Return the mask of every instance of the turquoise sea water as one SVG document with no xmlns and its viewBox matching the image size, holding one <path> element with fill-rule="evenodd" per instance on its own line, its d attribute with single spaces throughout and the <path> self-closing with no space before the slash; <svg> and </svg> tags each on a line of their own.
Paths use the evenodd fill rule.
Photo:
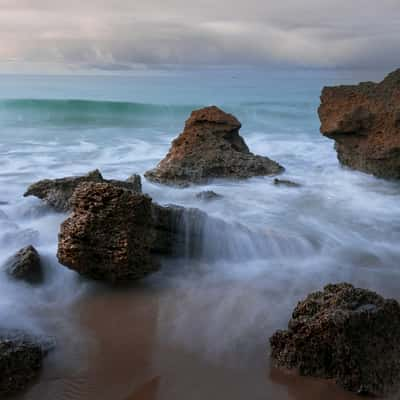
<svg viewBox="0 0 400 400">
<path fill-rule="evenodd" d="M 119 362 L 111 354 L 104 363 L 118 363 L 119 379 L 100 367 L 101 354 L 106 354 L 113 336 L 102 342 L 110 326 L 129 331 L 137 324 L 134 311 L 144 299 L 131 291 L 121 294 L 78 278 L 74 273 L 58 265 L 55 257 L 59 225 L 65 217 L 42 207 L 39 200 L 21 197 L 27 186 L 36 180 L 82 174 L 98 167 L 106 178 L 126 178 L 133 173 L 143 173 L 154 166 L 166 153 L 172 139 L 182 131 L 185 120 L 193 109 L 214 104 L 236 115 L 243 124 L 241 132 L 253 153 L 269 156 L 286 167 L 283 177 L 303 184 L 299 189 L 276 187 L 268 176 L 240 182 L 217 180 L 201 188 L 174 189 L 144 182 L 144 189 L 155 201 L 201 208 L 209 214 L 233 224 L 240 223 L 260 236 L 257 242 L 238 228 L 222 232 L 210 228 L 203 239 L 201 260 L 177 259 L 166 264 L 161 272 L 144 283 L 144 296 L 152 299 L 151 333 L 153 350 L 149 357 L 149 376 L 167 377 L 155 399 L 205 399 L 215 384 L 220 398 L 241 399 L 247 393 L 253 393 L 248 398 L 264 398 L 272 391 L 276 399 L 301 399 L 287 382 L 276 381 L 260 371 L 269 371 L 267 338 L 276 329 L 284 327 L 296 302 L 307 293 L 328 283 L 345 280 L 399 299 L 400 185 L 339 167 L 331 141 L 320 135 L 317 111 L 321 88 L 326 85 L 383 79 L 385 71 L 349 71 L 234 69 L 210 69 L 205 70 L 148 72 L 130 76 L 0 76 L 0 263 L 23 245 L 33 243 L 41 253 L 46 265 L 46 282 L 40 288 L 10 281 L 4 273 L 0 273 L 0 319 L 4 325 L 54 335 L 61 344 L 47 362 L 43 378 L 23 397 L 27 399 L 123 399 L 148 378 L 130 371 L 132 364 Z M 197 200 L 194 194 L 207 188 L 224 195 L 223 199 L 208 204 Z M 99 324 L 98 319 L 110 319 L 97 309 L 112 306 L 124 310 L 118 321 Z M 128 345 L 124 342 L 130 362 L 141 369 L 144 361 Z M 333 399 L 345 398 L 343 393 L 322 387 L 320 391 Z M 172 361 L 184 377 L 184 383 L 173 372 Z M 196 375 L 198 387 L 194 392 L 188 385 Z M 206 372 L 208 368 L 219 377 L 218 385 Z M 88 317 L 97 311 L 99 315 L 95 322 Z M 251 378 L 243 370 L 256 372 Z"/>
</svg>

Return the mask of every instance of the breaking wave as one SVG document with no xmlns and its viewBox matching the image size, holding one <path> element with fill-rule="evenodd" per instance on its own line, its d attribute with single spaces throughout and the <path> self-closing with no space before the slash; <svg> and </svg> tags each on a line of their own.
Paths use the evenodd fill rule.
<svg viewBox="0 0 400 400">
<path fill-rule="evenodd" d="M 77 126 L 85 125 L 102 126 L 119 126 L 130 125 L 137 126 L 142 121 L 148 121 L 150 118 L 155 121 L 161 119 L 185 119 L 192 110 L 202 106 L 196 105 L 175 105 L 149 104 L 132 102 L 112 101 L 101 101 L 74 99 L 7 99 L 0 101 L 0 116 L 2 120 L 2 124 L 11 125 L 24 125 L 28 123 L 35 125 L 47 124 L 45 125 L 64 126 L 68 125 Z"/>
</svg>

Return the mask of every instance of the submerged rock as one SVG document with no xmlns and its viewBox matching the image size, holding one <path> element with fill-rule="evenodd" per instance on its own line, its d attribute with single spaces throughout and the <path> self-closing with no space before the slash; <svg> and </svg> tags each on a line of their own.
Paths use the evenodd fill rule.
<svg viewBox="0 0 400 400">
<path fill-rule="evenodd" d="M 187 208 L 180 206 L 173 205 L 163 206 L 153 203 L 153 218 L 155 230 L 155 235 L 156 239 L 154 243 L 153 251 L 155 254 L 180 256 L 184 255 L 189 256 L 193 256 L 197 255 L 201 246 L 206 222 L 212 220 L 216 223 L 224 224 L 225 222 L 211 218 L 204 212 L 195 208 Z"/>
<path fill-rule="evenodd" d="M 22 333 L 8 333 L 0 332 L 0 397 L 12 395 L 27 388 L 27 387 L 38 375 L 42 366 L 43 359 L 48 349 L 38 340 Z"/>
<path fill-rule="evenodd" d="M 196 198 L 200 200 L 207 201 L 215 200 L 223 197 L 223 196 L 213 191 L 203 191 L 196 194 Z"/>
<path fill-rule="evenodd" d="M 107 182 L 112 184 L 115 186 L 124 188 L 133 192 L 141 192 L 141 180 L 139 175 L 133 175 L 125 181 L 113 180 L 105 180 L 102 176 L 99 170 L 94 170 L 84 176 L 74 177 L 69 177 L 51 180 L 47 179 L 35 183 L 30 186 L 24 195 L 25 197 L 30 196 L 35 196 L 44 201 L 50 206 L 56 210 L 62 212 L 70 211 L 71 207 L 70 201 L 74 191 L 81 183 L 88 182 L 98 182 L 96 183 Z"/>
<path fill-rule="evenodd" d="M 30 245 L 18 251 L 16 254 L 6 261 L 5 268 L 6 272 L 11 276 L 16 279 L 20 280 L 24 280 L 30 283 L 40 283 L 43 279 L 43 272 L 40 257 L 36 249 L 31 245 Z"/>
<path fill-rule="evenodd" d="M 397 391 L 400 386 L 400 304 L 394 300 L 386 300 L 374 292 L 355 288 L 351 284 L 342 283 L 325 287 L 323 292 L 312 293 L 295 308 L 287 330 L 277 332 L 271 337 L 272 359 L 275 366 L 298 370 L 300 374 L 323 378 L 333 378 L 344 388 L 351 391 L 366 394 L 381 395 Z"/>
<path fill-rule="evenodd" d="M 168 153 L 155 169 L 146 172 L 145 177 L 152 181 L 165 184 L 178 185 L 186 185 L 192 183 L 201 183 L 213 178 L 246 178 L 255 176 L 274 175 L 279 174 L 284 170 L 282 166 L 266 157 L 258 156 L 250 152 L 244 140 L 239 134 L 241 123 L 232 115 L 224 112 L 215 106 L 211 106 L 199 110 L 193 111 L 190 117 L 186 122 L 184 132 L 174 140 Z"/>
<path fill-rule="evenodd" d="M 335 147 L 337 151 L 339 160 L 343 165 L 384 178 L 400 178 L 400 68 L 398 70 L 390 74 L 380 83 L 367 82 L 354 86 L 347 86 L 327 87 L 323 89 L 321 97 L 321 104 L 318 111 L 321 122 L 321 132 L 326 136 L 335 140 Z"/>
<path fill-rule="evenodd" d="M 301 185 L 300 184 L 289 180 L 279 179 L 275 178 L 274 181 L 274 185 L 280 186 L 293 187 L 301 187 Z"/>
</svg>

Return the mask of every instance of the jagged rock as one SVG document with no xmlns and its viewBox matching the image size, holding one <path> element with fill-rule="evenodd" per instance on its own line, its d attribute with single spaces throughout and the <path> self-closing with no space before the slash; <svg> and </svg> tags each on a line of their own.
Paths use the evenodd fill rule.
<svg viewBox="0 0 400 400">
<path fill-rule="evenodd" d="M 215 200 L 223 197 L 223 196 L 213 191 L 203 191 L 196 194 L 196 198 L 200 200 L 207 201 Z"/>
<path fill-rule="evenodd" d="M 255 176 L 274 175 L 279 174 L 284 170 L 282 166 L 266 157 L 258 156 L 250 152 L 243 138 L 239 135 L 240 123 L 233 115 L 224 112 L 215 106 L 211 106 L 199 110 L 193 111 L 190 117 L 186 122 L 184 132 L 174 140 L 168 153 L 155 169 L 146 172 L 145 177 L 152 181 L 165 184 L 178 185 L 187 185 L 191 183 L 202 183 L 213 178 L 246 178 Z"/>
<path fill-rule="evenodd" d="M 129 191 L 109 183 L 103 183 L 83 182 L 77 189 L 71 199 L 73 213 L 61 226 L 61 231 L 59 235 L 58 258 L 62 264 L 84 275 L 94 279 L 107 280 L 114 282 L 119 281 L 140 279 L 158 269 L 158 265 L 152 256 L 151 251 L 155 237 L 152 219 L 152 200 L 147 196 Z"/>
<path fill-rule="evenodd" d="M 321 132 L 326 136 L 335 140 L 335 147 L 337 151 L 339 160 L 343 165 L 384 178 L 400 179 L 400 68 L 389 75 L 380 83 L 367 82 L 354 86 L 327 87 L 322 90 L 321 103 L 319 110 L 319 115 L 321 122 Z"/>
<path fill-rule="evenodd" d="M 86 182 L 79 185 L 71 199 L 73 213 L 61 226 L 59 237 L 58 256 L 60 263 L 89 278 L 113 282 L 139 280 L 159 269 L 159 256 L 171 255 L 184 249 L 194 253 L 198 237 L 202 235 L 206 214 L 196 209 L 187 209 L 177 206 L 161 206 L 155 203 L 146 195 L 132 192 L 108 183 L 98 183 Z"/>
<path fill-rule="evenodd" d="M 134 174 L 129 177 L 126 181 L 114 180 L 115 179 L 109 180 L 104 180 L 103 178 L 103 182 L 104 182 L 110 183 L 118 187 L 121 187 L 135 193 L 142 193 L 142 186 L 141 179 L 140 175 Z"/>
<path fill-rule="evenodd" d="M 274 185 L 280 186 L 295 187 L 300 187 L 302 186 L 298 183 L 288 180 L 279 179 L 275 178 L 274 181 Z"/>
<path fill-rule="evenodd" d="M 95 170 L 88 173 L 87 175 L 78 177 L 69 177 L 51 180 L 47 179 L 35 183 L 30 186 L 24 195 L 25 197 L 30 196 L 35 196 L 45 201 L 50 206 L 56 210 L 62 212 L 70 211 L 71 207 L 70 200 L 75 189 L 83 182 L 107 182 L 119 187 L 122 187 L 133 192 L 141 192 L 141 180 L 139 175 L 133 175 L 125 181 L 113 180 L 105 180 L 102 176 L 99 170 Z"/>
<path fill-rule="evenodd" d="M 336 379 L 337 383 L 351 391 L 365 394 L 380 395 L 396 392 L 400 386 L 400 304 L 394 300 L 386 300 L 376 293 L 367 290 L 354 288 L 351 284 L 342 283 L 325 287 L 323 292 L 312 293 L 295 308 L 287 330 L 276 332 L 270 339 L 272 350 L 272 361 L 275 366 L 298 370 L 300 374 L 323 378 Z"/>
<path fill-rule="evenodd" d="M 16 279 L 20 280 L 24 280 L 31 283 L 40 283 L 43 279 L 43 272 L 40 257 L 37 251 L 33 246 L 30 245 L 18 251 L 16 254 L 6 261 L 5 268 L 6 272 L 11 276 Z"/>
<path fill-rule="evenodd" d="M 10 333 L 1 332 L 0 337 L 0 397 L 12 395 L 25 389 L 38 375 L 42 366 L 42 361 L 48 350 L 38 339 L 31 337 L 20 332 L 8 332 Z"/>
</svg>

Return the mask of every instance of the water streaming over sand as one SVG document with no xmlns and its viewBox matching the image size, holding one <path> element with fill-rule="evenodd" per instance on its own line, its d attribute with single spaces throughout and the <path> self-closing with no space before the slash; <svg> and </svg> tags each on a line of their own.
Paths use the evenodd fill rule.
<svg viewBox="0 0 400 400">
<path fill-rule="evenodd" d="M 317 112 L 320 88 L 326 84 L 382 78 L 383 73 L 370 71 L 285 71 L 211 70 L 203 71 L 156 73 L 134 77 L 0 77 L 0 263 L 24 244 L 33 243 L 44 257 L 47 279 L 43 286 L 33 287 L 9 280 L 3 272 L 0 276 L 0 318 L 2 325 L 55 335 L 58 345 L 48 358 L 40 381 L 21 398 L 28 400 L 67 400 L 204 399 L 317 399 L 336 400 L 354 398 L 329 383 L 285 375 L 269 369 L 267 340 L 274 330 L 284 327 L 296 302 L 310 291 L 320 288 L 327 283 L 345 280 L 399 299 L 400 185 L 340 168 L 331 142 L 319 135 Z M 25 189 L 34 180 L 85 173 L 98 167 L 106 178 L 125 178 L 135 172 L 142 173 L 156 164 L 167 151 L 171 140 L 181 131 L 185 120 L 193 108 L 215 103 L 237 116 L 243 124 L 242 133 L 253 152 L 267 155 L 286 167 L 285 177 L 301 184 L 300 189 L 274 186 L 271 178 L 256 178 L 240 182 L 219 180 L 200 188 L 174 189 L 144 182 L 144 190 L 160 203 L 196 207 L 229 224 L 221 226 L 212 219 L 206 222 L 195 259 L 184 255 L 167 261 L 159 273 L 132 287 L 112 288 L 84 280 L 57 264 L 55 257 L 59 224 L 66 217 L 45 208 L 37 199 L 21 197 Z M 206 202 L 196 199 L 195 194 L 206 189 L 222 194 L 222 199 Z"/>
</svg>

